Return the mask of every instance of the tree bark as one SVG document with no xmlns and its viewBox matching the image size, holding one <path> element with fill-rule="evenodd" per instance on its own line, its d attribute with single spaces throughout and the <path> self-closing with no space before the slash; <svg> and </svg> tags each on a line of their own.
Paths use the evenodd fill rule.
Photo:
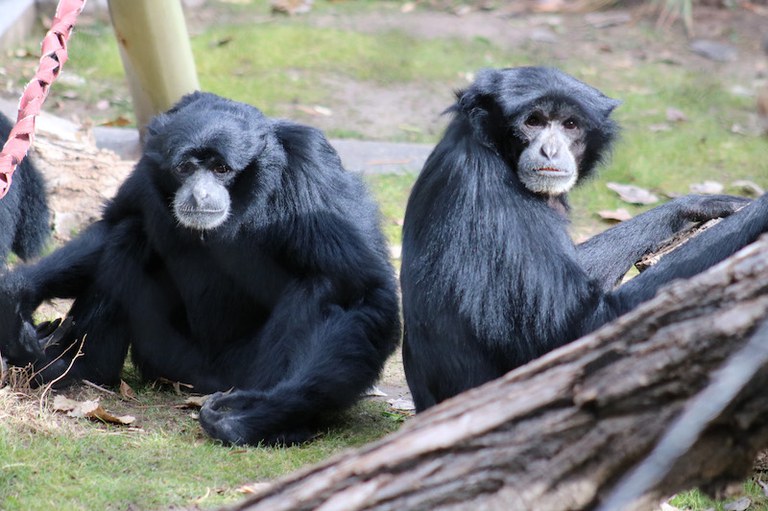
<svg viewBox="0 0 768 511">
<path fill-rule="evenodd" d="M 406 510 L 419 509 L 562 510 L 593 509 L 634 465 L 646 456 L 687 401 L 706 386 L 715 370 L 742 346 L 768 314 L 768 238 L 763 238 L 713 269 L 690 280 L 674 282 L 652 300 L 601 329 L 481 387 L 458 396 L 411 419 L 399 431 L 377 442 L 277 480 L 239 505 L 237 510 Z M 695 445 L 662 482 L 635 505 L 642 510 L 665 495 L 696 485 L 712 491 L 748 475 L 757 451 L 768 444 L 768 393 L 763 392 L 766 376 L 763 370 L 724 413 L 714 419 Z"/>
</svg>

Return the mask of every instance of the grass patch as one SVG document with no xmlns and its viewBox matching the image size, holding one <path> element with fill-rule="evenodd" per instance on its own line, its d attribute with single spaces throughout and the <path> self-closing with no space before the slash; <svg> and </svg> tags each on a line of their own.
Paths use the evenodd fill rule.
<svg viewBox="0 0 768 511">
<path fill-rule="evenodd" d="M 31 397 L 13 394 L 7 389 L 0 389 L 0 416 L 8 415 L 0 424 L 0 509 L 8 511 L 63 509 L 163 509 L 172 506 L 210 508 L 242 499 L 241 486 L 256 481 L 266 481 L 324 459 L 346 448 L 362 445 L 398 428 L 399 422 L 392 419 L 388 406 L 380 402 L 364 401 L 349 411 L 311 443 L 285 448 L 225 447 L 205 437 L 190 411 L 174 408 L 185 399 L 172 393 L 145 388 L 138 391 L 139 401 L 127 403 L 86 388 L 80 392 L 81 399 L 99 397 L 103 407 L 121 414 L 130 413 L 137 417 L 138 430 L 99 424 L 53 414 Z"/>
<path fill-rule="evenodd" d="M 402 236 L 402 225 L 408 196 L 416 178 L 416 174 L 407 173 L 403 174 L 374 174 L 363 176 L 379 206 L 382 218 L 382 228 L 391 245 L 400 245 Z"/>
<path fill-rule="evenodd" d="M 696 488 L 690 491 L 678 494 L 669 500 L 669 504 L 677 508 L 692 511 L 705 511 L 709 510 L 722 511 L 726 510 L 726 505 L 734 500 L 738 500 L 739 496 L 728 499 L 720 500 L 713 500 Z M 752 480 L 748 480 L 743 484 L 741 495 L 748 497 L 751 502 L 748 509 L 753 510 L 763 510 L 768 509 L 768 499 L 759 484 Z"/>
</svg>

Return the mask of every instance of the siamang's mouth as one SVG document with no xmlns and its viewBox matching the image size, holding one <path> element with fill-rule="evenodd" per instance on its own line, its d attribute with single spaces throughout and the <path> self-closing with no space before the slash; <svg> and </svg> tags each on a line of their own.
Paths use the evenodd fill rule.
<svg viewBox="0 0 768 511">
<path fill-rule="evenodd" d="M 558 168 L 552 167 L 541 167 L 534 170 L 537 171 L 535 172 L 548 174 L 549 173 L 561 174 L 566 173 L 566 172 Z"/>
</svg>

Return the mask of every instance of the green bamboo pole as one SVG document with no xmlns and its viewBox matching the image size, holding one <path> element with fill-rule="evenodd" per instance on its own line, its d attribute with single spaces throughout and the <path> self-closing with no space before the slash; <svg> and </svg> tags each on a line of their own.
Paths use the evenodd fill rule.
<svg viewBox="0 0 768 511">
<path fill-rule="evenodd" d="M 200 88 L 180 0 L 108 0 L 110 14 L 133 101 L 137 123 L 142 134 L 149 120 L 158 113 L 166 110 L 185 94 Z"/>
</svg>

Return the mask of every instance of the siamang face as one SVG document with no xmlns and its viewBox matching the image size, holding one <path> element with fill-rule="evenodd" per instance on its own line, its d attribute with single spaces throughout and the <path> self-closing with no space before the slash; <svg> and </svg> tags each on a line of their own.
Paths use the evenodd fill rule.
<svg viewBox="0 0 768 511">
<path fill-rule="evenodd" d="M 215 151 L 194 155 L 190 155 L 172 170 L 181 184 L 173 197 L 173 213 L 180 224 L 189 228 L 202 231 L 216 228 L 225 222 L 230 213 L 231 207 L 229 188 L 237 173 Z"/>
<path fill-rule="evenodd" d="M 544 101 L 535 104 L 532 108 L 523 112 L 514 122 L 514 130 L 526 145 L 519 157 L 517 168 L 518 177 L 525 187 L 535 193 L 549 195 L 559 195 L 567 192 L 577 183 L 579 170 L 586 146 L 586 139 L 583 127 L 584 122 L 577 109 L 570 105 L 551 101 Z"/>
<path fill-rule="evenodd" d="M 494 69 L 482 70 L 473 85 L 457 94 L 457 104 L 451 109 L 466 114 L 480 142 L 491 147 L 504 159 L 523 185 L 534 193 L 548 195 L 560 195 L 566 193 L 579 181 L 593 172 L 596 165 L 604 156 L 615 137 L 617 126 L 609 116 L 619 102 L 608 97 L 598 90 L 556 69 L 540 67 L 521 67 L 498 70 Z"/>
<path fill-rule="evenodd" d="M 205 93 L 194 93 L 184 98 L 167 113 L 157 117 L 149 127 L 145 154 L 150 162 L 152 178 L 167 202 L 167 206 L 179 225 L 197 231 L 206 231 L 218 228 L 236 215 L 238 203 L 253 200 L 252 194 L 268 188 L 275 172 L 270 172 L 284 155 L 276 139 L 271 121 L 253 107 Z"/>
</svg>

